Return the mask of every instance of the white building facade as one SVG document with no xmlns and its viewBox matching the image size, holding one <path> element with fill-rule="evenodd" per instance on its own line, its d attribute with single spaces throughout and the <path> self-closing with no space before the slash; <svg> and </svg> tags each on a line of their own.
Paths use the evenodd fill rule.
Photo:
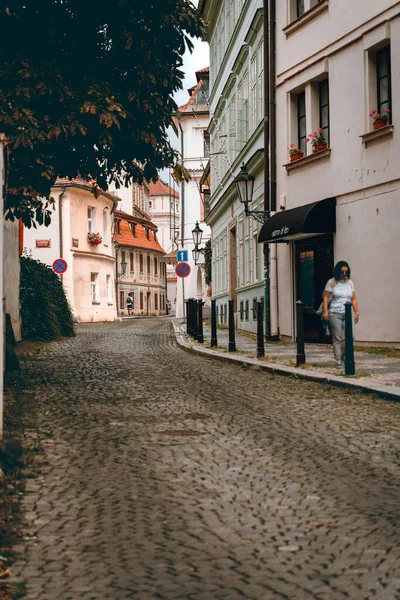
<svg viewBox="0 0 400 600">
<path fill-rule="evenodd" d="M 175 258 L 177 249 L 180 229 L 179 206 L 179 193 L 171 186 L 160 179 L 156 182 L 150 182 L 149 187 L 149 214 L 152 221 L 157 227 L 157 236 L 160 244 L 167 254 L 165 258 L 167 282 L 167 297 L 170 308 L 171 314 L 175 314 L 176 310 L 177 296 L 177 277 L 175 271 L 175 266 L 176 262 Z"/>
<path fill-rule="evenodd" d="M 261 225 L 257 220 L 245 216 L 233 180 L 238 174 L 243 163 L 255 179 L 253 199 L 251 210 L 262 211 L 264 206 L 263 176 L 264 61 L 262 0 L 247 2 L 240 0 L 204 0 L 199 3 L 199 11 L 209 22 L 206 38 L 210 45 L 210 101 L 211 119 L 209 128 L 211 143 L 210 167 L 211 183 L 210 212 L 206 219 L 212 230 L 212 297 L 216 299 L 219 322 L 228 324 L 228 300 L 233 299 L 237 328 L 256 332 L 256 300 L 264 300 L 264 282 L 263 249 L 257 241 Z"/>
<path fill-rule="evenodd" d="M 274 90 L 276 97 L 276 121 L 270 123 L 276 134 L 276 145 L 268 148 L 276 159 L 277 212 L 266 222 L 259 234 L 259 248 L 268 243 L 271 260 L 277 263 L 276 304 L 271 304 L 271 315 L 281 336 L 294 340 L 296 327 L 295 302 L 300 299 L 304 304 L 306 341 L 325 342 L 316 308 L 320 305 L 322 291 L 337 261 L 345 259 L 350 265 L 360 307 L 360 320 L 355 329 L 355 340 L 359 343 L 400 346 L 400 314 L 397 307 L 400 296 L 399 260 L 400 156 L 399 120 L 400 68 L 400 8 L 398 2 L 383 0 L 378 3 L 368 0 L 284 0 L 267 3 L 270 9 L 275 5 L 276 71 Z M 257 11 L 263 21 L 263 2 L 200 0 L 199 9 L 210 23 L 207 35 L 211 53 L 211 111 L 212 154 L 218 152 L 211 166 L 212 181 L 211 212 L 208 219 L 212 229 L 214 268 L 213 292 L 218 296 L 222 291 L 216 285 L 220 273 L 226 288 L 226 270 L 238 273 L 237 295 L 239 304 L 242 292 L 241 278 L 250 280 L 262 258 L 249 249 L 246 256 L 245 241 L 252 239 L 251 225 L 243 225 L 243 243 L 235 189 L 228 184 L 226 156 L 230 159 L 233 177 L 237 175 L 242 160 L 255 179 L 254 209 L 264 190 L 255 152 L 247 153 L 248 146 L 256 149 L 253 114 L 257 122 L 257 100 L 263 92 L 263 85 L 257 91 L 257 76 L 263 77 L 262 62 L 257 63 L 257 42 L 262 45 L 262 24 L 257 19 Z M 229 251 L 229 209 L 233 226 L 238 228 L 236 256 Z M 243 141 L 243 123 L 247 125 L 246 143 L 234 162 L 232 142 L 239 133 L 239 146 Z M 315 153 L 310 134 L 319 130 L 327 144 Z M 303 152 L 303 157 L 292 162 L 288 149 L 292 144 Z M 374 124 L 373 111 L 387 115 L 387 122 Z M 227 140 L 228 148 L 222 148 L 215 133 L 218 122 L 220 140 Z M 221 236 L 228 227 L 227 244 L 223 240 L 221 260 Z M 255 259 L 246 272 L 246 260 Z M 233 284 L 225 297 L 232 296 Z M 258 148 L 263 148 L 260 137 Z"/>
<path fill-rule="evenodd" d="M 189 90 L 190 96 L 188 103 L 179 107 L 177 111 L 173 116 L 173 126 L 177 136 L 182 159 L 182 164 L 190 176 L 190 180 L 181 182 L 179 207 L 180 219 L 179 247 L 188 251 L 188 259 L 191 269 L 189 276 L 183 279 L 178 277 L 177 290 L 176 317 L 185 317 L 185 300 L 189 298 L 203 299 L 205 307 L 209 307 L 210 300 L 206 293 L 208 287 L 205 283 L 204 269 L 195 265 L 192 255 L 194 247 L 192 231 L 198 222 L 203 234 L 200 248 L 204 248 L 206 242 L 210 239 L 211 231 L 209 227 L 205 222 L 206 208 L 200 189 L 200 182 L 208 161 L 209 149 L 209 142 L 207 130 L 209 123 L 209 107 L 208 103 L 209 85 L 209 67 L 196 72 L 197 84 L 193 89 Z"/>
<path fill-rule="evenodd" d="M 92 184 L 80 179 L 58 179 L 51 190 L 55 203 L 51 223 L 48 227 L 42 226 L 24 230 L 23 248 L 34 258 L 51 267 L 56 259 L 63 258 L 67 264 L 67 270 L 61 276 L 67 299 L 78 322 L 92 322 L 111 321 L 117 318 L 117 311 L 115 293 L 115 261 L 112 241 L 113 215 L 118 199 L 111 193 L 100 191 L 97 199 L 92 192 Z M 90 234 L 99 234 L 100 243 L 90 242 Z"/>
</svg>

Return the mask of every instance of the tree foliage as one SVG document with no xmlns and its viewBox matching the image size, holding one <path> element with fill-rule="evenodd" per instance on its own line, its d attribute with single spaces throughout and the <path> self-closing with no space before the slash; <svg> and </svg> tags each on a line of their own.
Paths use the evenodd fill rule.
<svg viewBox="0 0 400 600">
<path fill-rule="evenodd" d="M 175 152 L 169 143 L 166 132 L 175 104 L 170 94 L 182 87 L 183 73 L 180 68 L 185 47 L 193 48 L 188 36 L 201 36 L 203 24 L 190 0 L 112 0 L 105 2 L 90 0 L 14 0 L 10 3 L 0 0 L 0 129 L 7 137 L 6 218 L 20 218 L 30 227 L 33 217 L 40 223 L 49 223 L 51 206 L 50 189 L 57 176 L 91 179 L 104 189 L 113 181 L 117 187 L 137 181 L 156 179 L 158 170 L 175 163 Z"/>
<path fill-rule="evenodd" d="M 205 281 L 206 285 L 210 285 L 212 282 L 212 249 L 211 240 L 208 240 L 205 245 Z"/>
<path fill-rule="evenodd" d="M 38 261 L 26 256 L 21 256 L 20 263 L 21 268 L 20 287 L 21 318 L 22 326 L 22 339 L 27 340 L 52 340 L 62 337 L 70 337 L 74 335 L 73 317 L 65 295 L 63 284 L 59 278 L 50 267 Z"/>
</svg>

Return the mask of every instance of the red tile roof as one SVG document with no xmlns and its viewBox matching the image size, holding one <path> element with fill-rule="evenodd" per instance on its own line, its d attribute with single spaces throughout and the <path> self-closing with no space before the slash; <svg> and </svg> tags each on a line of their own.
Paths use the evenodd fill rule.
<svg viewBox="0 0 400 600">
<path fill-rule="evenodd" d="M 113 238 L 119 245 L 124 246 L 152 250 L 165 255 L 165 252 L 160 245 L 157 239 L 155 239 L 157 227 L 150 221 L 136 217 L 120 211 L 115 211 L 115 221 L 120 221 L 120 234 L 117 233 L 117 228 L 115 227 Z M 135 226 L 135 235 L 132 233 L 131 224 Z M 147 238 L 146 229 L 150 233 Z"/>
<path fill-rule="evenodd" d="M 164 182 L 159 178 L 156 183 L 150 182 L 149 187 L 149 196 L 165 196 L 170 195 L 176 198 L 180 197 L 179 196 L 178 192 Z"/>
</svg>

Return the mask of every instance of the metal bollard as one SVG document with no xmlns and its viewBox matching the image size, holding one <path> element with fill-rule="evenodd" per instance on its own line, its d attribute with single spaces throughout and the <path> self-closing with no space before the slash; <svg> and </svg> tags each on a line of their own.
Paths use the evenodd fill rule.
<svg viewBox="0 0 400 600">
<path fill-rule="evenodd" d="M 192 327 L 194 340 L 196 340 L 197 342 L 198 330 L 198 316 L 197 303 L 196 299 L 192 298 L 191 300 L 192 308 Z"/>
<path fill-rule="evenodd" d="M 197 341 L 200 343 L 204 343 L 203 328 L 203 303 L 201 299 L 197 300 L 198 306 L 198 332 Z"/>
<path fill-rule="evenodd" d="M 257 357 L 265 356 L 264 336 L 263 325 L 263 305 L 261 301 L 257 301 Z"/>
<path fill-rule="evenodd" d="M 352 314 L 352 306 L 351 302 L 346 302 L 345 309 L 345 375 L 355 375 L 354 347 L 353 331 Z"/>
<path fill-rule="evenodd" d="M 237 351 L 236 350 L 235 336 L 234 323 L 234 303 L 233 299 L 228 301 L 229 309 L 228 321 L 229 329 L 229 334 L 228 351 L 233 352 Z"/>
<path fill-rule="evenodd" d="M 213 347 L 217 346 L 217 317 L 216 300 L 212 298 L 211 303 L 211 347 Z"/>
<path fill-rule="evenodd" d="M 189 322 L 189 301 L 187 300 L 185 300 L 185 305 L 186 323 L 186 333 L 189 334 L 190 325 Z"/>
<path fill-rule="evenodd" d="M 304 334 L 303 311 L 303 304 L 301 300 L 296 301 L 296 315 L 297 321 L 296 336 L 297 349 L 296 360 L 296 367 L 306 362 L 304 343 Z"/>
<path fill-rule="evenodd" d="M 189 335 L 192 336 L 193 334 L 192 312 L 192 305 L 190 297 L 187 301 L 188 313 L 188 325 L 187 330 Z"/>
</svg>

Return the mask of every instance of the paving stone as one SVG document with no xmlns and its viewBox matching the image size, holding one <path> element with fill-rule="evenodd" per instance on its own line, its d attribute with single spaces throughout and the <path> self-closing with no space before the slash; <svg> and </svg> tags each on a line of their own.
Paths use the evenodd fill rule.
<svg viewBox="0 0 400 600">
<path fill-rule="evenodd" d="M 8 393 L 38 399 L 36 429 L 27 431 L 26 443 L 38 443 L 41 449 L 21 501 L 27 516 L 17 558 L 11 569 L 14 580 L 27 584 L 27 600 L 155 599 L 178 600 L 367 600 L 400 599 L 396 577 L 400 563 L 398 524 L 399 517 L 400 405 L 368 395 L 240 367 L 185 352 L 178 346 L 167 319 L 134 319 L 122 322 L 79 326 L 77 338 L 39 345 L 40 352 L 24 354 L 23 344 L 19 349 L 23 371 L 7 380 Z"/>
</svg>

